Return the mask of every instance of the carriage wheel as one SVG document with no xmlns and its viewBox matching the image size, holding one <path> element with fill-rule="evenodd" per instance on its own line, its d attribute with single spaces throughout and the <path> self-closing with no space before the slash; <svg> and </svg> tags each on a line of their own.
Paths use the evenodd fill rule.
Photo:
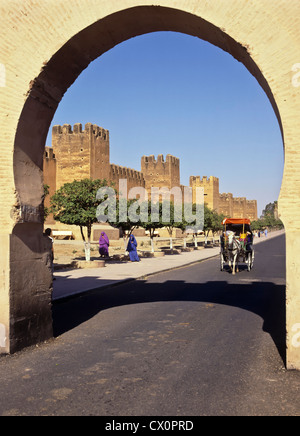
<svg viewBox="0 0 300 436">
<path fill-rule="evenodd" d="M 248 268 L 248 272 L 250 272 L 253 266 L 252 255 L 252 254 L 250 251 L 248 254 L 247 264 Z"/>
<path fill-rule="evenodd" d="M 253 268 L 254 264 L 254 256 L 255 258 L 254 250 L 252 250 L 251 255 L 251 270 Z"/>
</svg>

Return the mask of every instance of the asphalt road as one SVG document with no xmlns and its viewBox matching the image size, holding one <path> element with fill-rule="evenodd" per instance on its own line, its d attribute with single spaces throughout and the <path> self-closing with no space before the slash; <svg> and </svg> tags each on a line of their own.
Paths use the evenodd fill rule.
<svg viewBox="0 0 300 436">
<path fill-rule="evenodd" d="M 38 347 L 32 347 L 14 355 L 0 358 L 0 415 L 79 415 L 134 416 L 273 415 L 300 415 L 300 372 L 284 370 L 285 350 L 285 270 L 284 235 L 257 245 L 255 267 L 250 273 L 244 269 L 234 277 L 227 271 L 219 272 L 219 259 L 211 259 L 195 265 L 152 276 L 147 281 L 138 281 L 98 292 L 53 305 L 53 315 L 56 338 Z"/>
</svg>

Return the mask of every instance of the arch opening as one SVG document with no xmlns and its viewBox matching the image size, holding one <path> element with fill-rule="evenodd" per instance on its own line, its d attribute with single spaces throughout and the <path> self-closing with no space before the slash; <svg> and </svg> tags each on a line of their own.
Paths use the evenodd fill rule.
<svg viewBox="0 0 300 436">
<path fill-rule="evenodd" d="M 28 254 L 26 269 L 28 265 L 38 271 L 40 264 L 35 259 L 44 257 L 47 249 L 42 239 L 43 195 L 43 155 L 48 130 L 56 110 L 64 94 L 85 68 L 94 60 L 118 44 L 129 39 L 143 34 L 161 31 L 171 31 L 187 34 L 204 40 L 226 51 L 243 64 L 256 79 L 267 95 L 275 112 L 283 137 L 283 131 L 279 111 L 267 80 L 248 52 L 247 48 L 236 41 L 219 28 L 199 17 L 180 10 L 155 6 L 142 6 L 121 11 L 96 22 L 75 35 L 61 47 L 43 67 L 41 73 L 32 82 L 20 118 L 16 134 L 14 148 L 14 172 L 17 201 L 13 211 L 16 224 L 12 236 L 13 247 L 23 246 Z M 48 296 L 42 303 L 27 305 L 25 316 L 27 321 L 26 336 L 20 340 L 12 341 L 11 350 L 19 349 L 25 342 L 32 343 L 50 336 L 49 316 L 45 316 L 50 303 L 48 290 L 51 286 L 50 274 L 45 270 L 44 294 Z M 21 304 L 21 295 L 12 302 L 16 310 Z M 34 293 L 35 282 L 32 276 L 31 289 Z M 27 285 L 23 288 L 30 292 Z M 33 323 L 33 316 L 38 319 Z M 32 240 L 37 241 L 32 246 Z M 24 253 L 24 249 L 19 250 Z"/>
<path fill-rule="evenodd" d="M 94 60 L 121 42 L 142 34 L 160 31 L 171 31 L 183 33 L 200 38 L 222 49 L 244 64 L 247 69 L 256 79 L 268 97 L 276 115 L 283 137 L 283 132 L 280 114 L 270 87 L 266 79 L 247 51 L 247 47 L 243 46 L 234 40 L 222 30 L 201 18 L 179 10 L 154 6 L 149 6 L 129 9 L 116 13 L 97 22 L 80 32 L 68 41 L 50 60 L 43 68 L 39 76 L 32 81 L 26 102 L 21 115 L 16 135 L 14 156 L 15 184 L 19 199 L 20 216 L 30 208 L 32 220 L 40 221 L 40 208 L 42 193 L 42 160 L 47 133 L 52 119 L 60 101 L 67 90 L 81 73 Z M 37 190 L 36 180 L 40 182 Z"/>
</svg>

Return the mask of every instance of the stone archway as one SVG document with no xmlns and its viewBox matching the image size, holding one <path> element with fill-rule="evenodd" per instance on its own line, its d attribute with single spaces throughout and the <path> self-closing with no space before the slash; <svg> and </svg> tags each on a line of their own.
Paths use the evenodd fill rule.
<svg viewBox="0 0 300 436">
<path fill-rule="evenodd" d="M 162 30 L 181 32 L 201 38 L 227 51 L 244 64 L 256 78 L 268 96 L 278 119 L 285 142 L 285 168 L 279 204 L 281 216 L 287 229 L 287 367 L 300 369 L 300 293 L 298 286 L 300 275 L 300 260 L 296 260 L 300 238 L 300 152 L 297 132 L 300 103 L 298 93 L 298 75 L 296 54 L 300 46 L 297 17 L 300 17 L 300 6 L 297 1 L 285 2 L 278 0 L 273 3 L 269 10 L 260 3 L 254 5 L 245 0 L 198 2 L 183 0 L 174 3 L 170 0 L 160 1 L 158 6 L 150 6 L 144 1 L 101 1 L 87 0 L 84 4 L 78 0 L 72 2 L 72 9 L 63 0 L 32 5 L 31 0 L 22 0 L 3 6 L 2 27 L 1 61 L 5 67 L 5 85 L 1 89 L 1 142 L 3 157 L 0 168 L 2 181 L 0 191 L 2 208 L 0 212 L 1 231 L 0 238 L 1 248 L 0 335 L 0 352 L 11 352 L 52 336 L 51 312 L 51 277 L 47 264 L 47 246 L 42 234 L 41 213 L 42 193 L 42 160 L 46 136 L 54 113 L 64 93 L 91 61 L 119 43 L 137 35 Z"/>
</svg>

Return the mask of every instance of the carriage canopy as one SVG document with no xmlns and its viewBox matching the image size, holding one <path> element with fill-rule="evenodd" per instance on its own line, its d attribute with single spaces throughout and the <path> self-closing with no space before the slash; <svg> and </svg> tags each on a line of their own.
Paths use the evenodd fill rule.
<svg viewBox="0 0 300 436">
<path fill-rule="evenodd" d="M 253 238 L 253 234 L 251 230 L 251 221 L 247 218 L 226 218 L 222 221 L 223 227 L 223 231 L 220 237 L 220 243 L 221 249 L 220 253 L 221 271 L 223 271 L 225 262 L 228 262 L 231 269 L 231 262 L 233 254 L 235 253 L 233 268 L 232 272 L 235 274 L 235 262 L 241 261 L 247 264 L 248 272 L 253 268 L 254 260 Z M 229 248 L 229 237 L 227 232 L 232 231 L 235 235 Z M 239 240 L 239 249 L 233 244 Z"/>
<path fill-rule="evenodd" d="M 222 223 L 223 225 L 234 224 L 238 224 L 242 225 L 245 224 L 249 225 L 251 224 L 250 219 L 245 218 L 241 219 L 235 218 L 225 218 Z"/>
<path fill-rule="evenodd" d="M 250 223 L 251 225 L 250 219 L 244 218 L 225 218 L 222 223 L 225 229 L 225 230 L 234 231 L 236 234 L 243 235 L 248 232 L 252 233 Z M 244 237 L 246 236 L 241 236 Z"/>
</svg>

